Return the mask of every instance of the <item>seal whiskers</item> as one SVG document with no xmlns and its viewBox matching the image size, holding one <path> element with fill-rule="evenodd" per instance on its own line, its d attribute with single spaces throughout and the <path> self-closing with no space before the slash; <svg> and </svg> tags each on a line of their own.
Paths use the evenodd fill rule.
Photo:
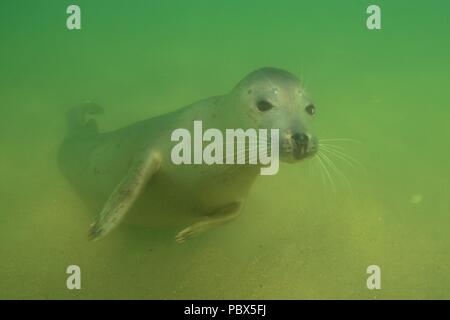
<svg viewBox="0 0 450 320">
<path fill-rule="evenodd" d="M 318 153 L 326 163 L 328 163 L 330 168 L 339 176 L 342 177 L 346 185 L 350 192 L 352 192 L 352 187 L 350 182 L 346 175 L 340 170 L 330 157 L 327 156 L 326 151 L 322 150 L 323 151 L 319 151 Z"/>
<path fill-rule="evenodd" d="M 327 178 L 330 183 L 331 188 L 334 195 L 336 195 L 336 189 L 334 181 L 322 157 L 321 153 L 317 153 L 317 158 Z"/>
<path fill-rule="evenodd" d="M 353 157 L 349 155 L 342 150 L 342 148 L 328 144 L 320 144 L 321 148 L 321 150 L 324 150 L 340 159 L 346 163 L 350 166 L 354 168 L 355 166 L 360 168 L 365 169 L 363 164 L 359 161 Z"/>
</svg>

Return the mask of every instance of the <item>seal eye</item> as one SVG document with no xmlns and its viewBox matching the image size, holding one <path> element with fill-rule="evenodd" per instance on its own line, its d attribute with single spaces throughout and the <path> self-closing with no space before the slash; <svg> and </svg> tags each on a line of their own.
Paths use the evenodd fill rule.
<svg viewBox="0 0 450 320">
<path fill-rule="evenodd" d="M 314 116 L 316 114 L 316 110 L 314 105 L 311 104 L 307 106 L 306 105 L 305 109 L 308 114 L 312 116 Z"/>
<path fill-rule="evenodd" d="M 257 107 L 260 111 L 265 112 L 263 111 L 267 111 L 273 108 L 273 105 L 270 103 L 264 100 L 260 100 L 262 101 L 257 102 Z"/>
</svg>

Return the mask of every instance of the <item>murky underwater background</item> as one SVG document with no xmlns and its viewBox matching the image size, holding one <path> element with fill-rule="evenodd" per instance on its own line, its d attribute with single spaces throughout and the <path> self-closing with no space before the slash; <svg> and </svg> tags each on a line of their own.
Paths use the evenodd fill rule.
<svg viewBox="0 0 450 320">
<path fill-rule="evenodd" d="M 5 1 L 0 6 L 0 298 L 62 299 L 97 298 L 196 298 L 284 298 L 288 299 L 343 298 L 450 298 L 449 112 L 450 102 L 450 2 L 444 1 L 234 1 L 75 1 L 82 9 L 82 31 L 68 31 L 65 26 L 66 8 L 73 1 Z M 98 119 L 103 132 L 179 108 L 203 98 L 228 92 L 246 73 L 263 66 L 278 66 L 301 77 L 317 107 L 316 130 L 321 138 L 351 138 L 360 142 L 334 142 L 363 165 L 331 155 L 339 171 L 332 170 L 333 185 L 315 160 L 294 165 L 282 165 L 278 176 L 258 178 L 240 219 L 180 246 L 173 241 L 176 230 L 162 230 L 124 225 L 101 242 L 87 242 L 87 229 L 94 216 L 59 171 L 55 157 L 65 132 L 64 110 L 88 98 L 102 105 L 107 112 Z M 382 7 L 383 31 L 368 31 L 365 25 L 367 5 L 378 4 Z M 366 266 L 378 264 L 382 271 L 382 290 L 369 291 L 366 287 Z M 82 269 L 82 290 L 66 290 L 66 268 L 73 263 Z"/>
</svg>

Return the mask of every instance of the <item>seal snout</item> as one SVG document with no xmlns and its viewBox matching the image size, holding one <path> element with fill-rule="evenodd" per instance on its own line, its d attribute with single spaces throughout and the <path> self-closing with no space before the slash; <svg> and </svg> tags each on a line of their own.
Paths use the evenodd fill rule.
<svg viewBox="0 0 450 320">
<path fill-rule="evenodd" d="M 306 133 L 296 132 L 291 135 L 292 147 L 292 153 L 295 160 L 300 160 L 310 156 L 317 152 L 317 144 L 314 138 L 310 134 Z"/>
</svg>

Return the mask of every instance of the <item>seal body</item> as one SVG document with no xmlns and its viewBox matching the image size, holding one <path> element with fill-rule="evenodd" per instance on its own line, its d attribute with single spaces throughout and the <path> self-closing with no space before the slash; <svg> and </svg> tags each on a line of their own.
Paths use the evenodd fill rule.
<svg viewBox="0 0 450 320">
<path fill-rule="evenodd" d="M 189 226 L 177 234 L 176 241 L 182 242 L 211 228 L 229 221 L 237 217 L 252 185 L 259 173 L 259 165 L 207 165 L 203 164 L 175 165 L 171 160 L 171 152 L 174 144 L 171 140 L 172 132 L 181 127 L 192 131 L 193 121 L 202 120 L 204 129 L 215 128 L 222 130 L 233 128 L 278 128 L 282 134 L 280 138 L 280 157 L 289 162 L 295 162 L 313 154 L 318 148 L 307 126 L 311 116 L 304 108 L 312 105 L 303 94 L 300 84 L 296 78 L 286 71 L 270 68 L 264 68 L 252 73 L 239 83 L 229 94 L 205 99 L 173 112 L 136 123 L 112 132 L 99 133 L 94 119 L 86 121 L 86 116 L 101 113 L 103 109 L 91 103 L 71 109 L 68 114 L 69 129 L 59 152 L 59 164 L 66 177 L 94 211 L 100 211 L 100 215 L 92 226 L 89 235 L 94 240 L 101 238 L 118 225 L 125 216 L 132 221 L 153 225 Z M 300 142 L 298 135 L 309 138 L 306 144 Z"/>
</svg>

